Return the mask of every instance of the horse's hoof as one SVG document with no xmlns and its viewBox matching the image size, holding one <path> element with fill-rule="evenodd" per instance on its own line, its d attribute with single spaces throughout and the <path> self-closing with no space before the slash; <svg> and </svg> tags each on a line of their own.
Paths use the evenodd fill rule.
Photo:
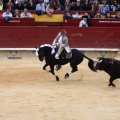
<svg viewBox="0 0 120 120">
<path fill-rule="evenodd" d="M 43 70 L 45 70 L 45 67 L 43 67 Z"/>
<path fill-rule="evenodd" d="M 114 84 L 111 85 L 115 88 L 117 86 Z"/>
<path fill-rule="evenodd" d="M 58 65 L 58 67 L 57 65 L 55 70 L 57 71 L 62 68 L 61 67 L 61 66 Z"/>
<path fill-rule="evenodd" d="M 113 84 L 109 83 L 108 86 L 111 86 L 115 88 L 116 86 L 116 85 L 112 83 Z"/>
<path fill-rule="evenodd" d="M 68 78 L 69 76 L 68 72 L 67 74 L 66 72 L 65 78 Z"/>
<path fill-rule="evenodd" d="M 56 81 L 59 81 L 59 77 L 57 75 L 56 77 Z"/>
</svg>

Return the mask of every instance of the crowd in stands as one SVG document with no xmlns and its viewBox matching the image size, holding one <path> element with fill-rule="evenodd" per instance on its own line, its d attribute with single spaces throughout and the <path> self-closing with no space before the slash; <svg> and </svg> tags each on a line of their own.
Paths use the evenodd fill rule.
<svg viewBox="0 0 120 120">
<path fill-rule="evenodd" d="M 110 14 L 110 11 L 118 11 L 115 17 L 113 18 L 119 18 L 120 18 L 120 0 L 116 1 L 117 0 L 109 0 L 105 1 L 99 0 L 100 1 L 96 0 L 0 0 L 0 10 L 6 10 L 4 14 L 8 12 L 12 13 L 12 17 L 32 17 L 31 13 L 30 13 L 26 10 L 34 10 L 37 15 L 46 14 L 50 15 L 51 17 L 54 12 L 55 11 L 59 11 L 63 10 L 67 12 L 62 16 L 65 18 L 81 18 L 82 16 L 81 14 L 80 16 L 80 11 L 90 11 L 88 12 L 90 13 L 86 12 L 86 14 L 88 17 L 89 18 L 100 18 L 103 16 L 106 18 L 112 18 L 114 17 Z M 73 16 L 70 12 L 72 11 L 76 11 L 76 12 Z M 23 10 L 23 13 L 20 13 L 21 10 Z"/>
<path fill-rule="evenodd" d="M 23 12 L 20 13 L 18 9 L 15 9 L 14 13 L 12 15 L 12 11 L 11 13 L 10 8 L 7 8 L 5 12 L 4 11 L 2 15 L 4 19 L 7 23 L 10 19 L 10 18 L 14 17 L 19 18 L 32 18 L 32 14 L 29 12 L 28 12 L 27 8 L 24 8 Z"/>
</svg>

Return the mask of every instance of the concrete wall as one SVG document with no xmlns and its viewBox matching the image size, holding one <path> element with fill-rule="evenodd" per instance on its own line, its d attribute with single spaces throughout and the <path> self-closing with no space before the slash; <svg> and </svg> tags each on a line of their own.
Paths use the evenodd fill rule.
<svg viewBox="0 0 120 120">
<path fill-rule="evenodd" d="M 0 58 L 16 59 L 20 59 L 28 57 L 33 57 L 31 58 L 36 57 L 37 58 L 35 51 L 31 50 L 33 51 L 0 51 Z M 97 60 L 98 57 L 102 57 L 102 56 L 110 58 L 115 58 L 119 56 L 120 56 L 120 53 L 118 52 L 113 51 L 115 52 L 112 51 L 110 52 L 111 51 L 104 52 L 106 51 L 99 52 L 101 51 L 82 51 L 85 55 L 94 60 Z"/>
</svg>

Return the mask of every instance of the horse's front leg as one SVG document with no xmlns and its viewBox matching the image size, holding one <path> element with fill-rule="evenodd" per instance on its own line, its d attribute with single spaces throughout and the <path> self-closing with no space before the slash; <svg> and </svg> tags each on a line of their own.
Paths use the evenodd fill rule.
<svg viewBox="0 0 120 120">
<path fill-rule="evenodd" d="M 52 65 L 50 66 L 51 72 L 55 77 L 57 82 L 58 80 L 59 82 L 59 78 L 54 72 L 54 66 Z"/>
<path fill-rule="evenodd" d="M 51 71 L 46 69 L 46 68 L 48 65 L 49 64 L 45 64 L 43 67 L 43 71 L 44 70 L 47 72 L 51 72 Z"/>
<path fill-rule="evenodd" d="M 57 65 L 55 69 L 57 72 L 60 68 L 61 70 L 61 65 Z"/>
<path fill-rule="evenodd" d="M 68 78 L 70 74 L 75 72 L 78 71 L 78 70 L 77 66 L 72 67 L 72 71 L 71 69 L 68 73 L 65 74 L 65 78 Z"/>
</svg>

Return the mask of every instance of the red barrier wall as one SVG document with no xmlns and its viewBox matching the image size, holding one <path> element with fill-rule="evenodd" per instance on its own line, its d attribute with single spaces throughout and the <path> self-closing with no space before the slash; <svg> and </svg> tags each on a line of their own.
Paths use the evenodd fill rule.
<svg viewBox="0 0 120 120">
<path fill-rule="evenodd" d="M 102 18 L 98 19 L 100 18 L 95 19 L 97 18 L 92 18 L 91 21 L 91 27 L 120 27 L 120 19 L 116 19 L 110 18 L 111 19 L 108 18 L 104 19 L 106 18 L 100 19 Z M 64 19 L 63 22 L 63 26 L 79 26 L 79 24 L 82 19 Z"/>
<path fill-rule="evenodd" d="M 56 36 L 59 31 L 63 29 L 63 27 L 0 27 L 0 48 L 32 48 L 36 46 L 38 47 L 39 46 L 42 44 L 52 44 L 53 40 Z M 74 47 L 81 48 L 120 48 L 120 29 L 119 27 L 113 28 L 101 28 L 103 27 L 97 28 L 88 28 L 70 27 L 64 27 L 66 30 L 68 34 L 69 42 L 70 46 L 74 48 Z"/>
<path fill-rule="evenodd" d="M 33 18 L 12 18 L 8 21 L 10 22 L 6 22 L 3 18 L 0 18 L 0 26 L 35 26 L 35 19 Z"/>
</svg>

